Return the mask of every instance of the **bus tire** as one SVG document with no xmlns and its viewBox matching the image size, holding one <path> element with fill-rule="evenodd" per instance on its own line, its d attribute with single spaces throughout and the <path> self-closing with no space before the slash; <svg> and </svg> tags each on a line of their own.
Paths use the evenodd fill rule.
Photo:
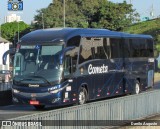
<svg viewBox="0 0 160 129">
<path fill-rule="evenodd" d="M 140 83 L 137 79 L 135 82 L 134 91 L 133 93 L 135 94 L 139 94 L 140 92 Z"/>
<path fill-rule="evenodd" d="M 45 107 L 45 105 L 34 105 L 35 109 L 38 110 L 43 110 Z"/>
<path fill-rule="evenodd" d="M 81 87 L 79 91 L 78 98 L 78 104 L 80 104 L 81 105 L 86 103 L 87 99 L 87 90 L 83 87 Z"/>
</svg>

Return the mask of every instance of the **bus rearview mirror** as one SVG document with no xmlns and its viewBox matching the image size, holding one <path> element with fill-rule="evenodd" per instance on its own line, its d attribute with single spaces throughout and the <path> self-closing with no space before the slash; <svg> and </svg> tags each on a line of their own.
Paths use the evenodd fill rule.
<svg viewBox="0 0 160 129">
<path fill-rule="evenodd" d="M 6 65 L 7 57 L 8 54 L 15 54 L 16 50 L 17 49 L 13 48 L 8 50 L 3 54 L 2 58 L 3 62 L 3 65 Z"/>
<path fill-rule="evenodd" d="M 76 46 L 71 46 L 73 47 L 68 47 L 65 49 L 64 50 L 60 57 L 60 65 L 64 64 L 63 63 L 64 57 L 66 53 L 76 48 L 74 47 Z"/>
</svg>

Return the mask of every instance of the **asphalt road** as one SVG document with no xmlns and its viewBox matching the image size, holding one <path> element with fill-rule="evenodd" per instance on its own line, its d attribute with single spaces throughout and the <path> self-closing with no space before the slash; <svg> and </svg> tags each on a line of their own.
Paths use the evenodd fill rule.
<svg viewBox="0 0 160 129">
<path fill-rule="evenodd" d="M 48 107 L 44 110 L 43 111 L 39 111 L 35 110 L 36 109 L 32 106 L 28 105 L 10 105 L 8 106 L 1 106 L 0 109 L 0 120 L 2 120 L 14 118 L 20 116 L 28 115 L 42 112 L 50 110 L 51 110 L 55 109 L 52 107 Z M 160 88 L 160 81 L 156 83 L 155 84 L 155 85 L 153 89 L 150 90 L 159 90 Z M 57 109 L 56 107 L 55 111 Z"/>
</svg>

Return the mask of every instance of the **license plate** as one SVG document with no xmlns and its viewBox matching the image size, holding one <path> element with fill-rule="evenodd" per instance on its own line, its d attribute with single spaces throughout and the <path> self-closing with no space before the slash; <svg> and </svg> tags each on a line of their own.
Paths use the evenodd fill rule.
<svg viewBox="0 0 160 129">
<path fill-rule="evenodd" d="M 35 101 L 31 100 L 30 103 L 30 105 L 39 105 L 39 101 L 37 101 L 33 100 Z"/>
</svg>

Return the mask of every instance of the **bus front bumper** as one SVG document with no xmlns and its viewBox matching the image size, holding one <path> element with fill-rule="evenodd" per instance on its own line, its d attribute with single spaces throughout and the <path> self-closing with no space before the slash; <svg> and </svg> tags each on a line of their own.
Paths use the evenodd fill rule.
<svg viewBox="0 0 160 129">
<path fill-rule="evenodd" d="M 38 105 L 49 105 L 62 104 L 63 102 L 62 97 L 62 93 L 52 94 L 48 92 L 42 93 L 27 93 L 23 92 L 15 93 L 12 92 L 12 99 L 14 104 L 23 104 Z"/>
</svg>

